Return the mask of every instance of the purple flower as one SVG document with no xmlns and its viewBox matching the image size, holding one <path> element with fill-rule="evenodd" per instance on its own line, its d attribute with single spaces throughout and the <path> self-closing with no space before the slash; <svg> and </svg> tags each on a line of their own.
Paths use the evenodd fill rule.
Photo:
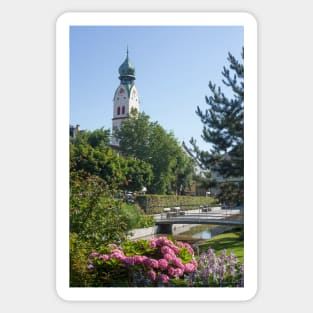
<svg viewBox="0 0 313 313">
<path fill-rule="evenodd" d="M 236 270 L 234 265 L 230 265 L 229 270 L 229 272 L 230 276 L 234 277 L 235 275 Z"/>
<path fill-rule="evenodd" d="M 148 267 L 158 268 L 159 265 L 157 260 L 148 258 L 147 259 L 143 261 L 143 264 Z"/>
<path fill-rule="evenodd" d="M 165 274 L 160 274 L 158 277 L 159 280 L 163 283 L 168 283 L 169 281 L 169 277 Z"/>
<path fill-rule="evenodd" d="M 93 264 L 88 264 L 87 267 L 88 271 L 89 270 L 95 269 L 94 268 Z"/>
<path fill-rule="evenodd" d="M 122 260 L 122 261 L 125 265 L 129 265 L 133 266 L 134 264 L 134 258 L 132 257 L 124 257 Z"/>
</svg>

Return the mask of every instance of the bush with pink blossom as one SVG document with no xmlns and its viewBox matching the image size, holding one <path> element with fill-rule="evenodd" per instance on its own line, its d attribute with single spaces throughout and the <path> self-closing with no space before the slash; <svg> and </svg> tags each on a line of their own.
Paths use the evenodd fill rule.
<svg viewBox="0 0 313 313">
<path fill-rule="evenodd" d="M 172 241 L 166 237 L 161 237 L 149 240 L 125 241 L 121 246 L 111 245 L 107 246 L 100 251 L 91 253 L 88 260 L 87 268 L 93 281 L 93 286 L 118 287 L 139 287 L 174 286 L 179 283 L 187 286 L 187 281 L 190 281 L 197 270 L 197 264 L 192 247 L 187 243 Z"/>
</svg>

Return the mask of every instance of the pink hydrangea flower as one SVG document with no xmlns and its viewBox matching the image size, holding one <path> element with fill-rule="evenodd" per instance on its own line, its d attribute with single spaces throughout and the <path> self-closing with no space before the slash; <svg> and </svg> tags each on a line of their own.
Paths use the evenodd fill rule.
<svg viewBox="0 0 313 313">
<path fill-rule="evenodd" d="M 184 243 L 184 247 L 189 251 L 192 256 L 194 256 L 194 251 L 192 247 L 191 248 L 190 244 L 186 243 Z"/>
<path fill-rule="evenodd" d="M 171 266 L 169 266 L 168 269 L 168 271 L 167 271 L 170 276 L 175 276 L 175 268 Z"/>
<path fill-rule="evenodd" d="M 151 263 L 153 268 L 158 268 L 159 266 L 158 260 L 152 259 L 151 258 Z"/>
<path fill-rule="evenodd" d="M 134 263 L 136 264 L 140 264 L 144 263 L 145 260 L 149 258 L 146 256 L 136 255 L 132 258 L 134 258 Z"/>
<path fill-rule="evenodd" d="M 144 265 L 149 267 L 158 268 L 159 265 L 157 260 L 149 258 L 147 258 L 147 259 L 143 261 L 143 263 Z"/>
<path fill-rule="evenodd" d="M 105 254 L 100 254 L 102 255 L 98 255 L 100 256 L 98 257 L 100 261 L 102 259 L 105 263 L 108 259 L 109 261 L 109 256 Z"/>
<path fill-rule="evenodd" d="M 110 257 L 118 260 L 122 260 L 125 256 L 123 251 L 118 249 L 116 249 L 112 251 L 110 255 Z"/>
<path fill-rule="evenodd" d="M 147 273 L 149 278 L 154 281 L 155 280 L 156 280 L 157 275 L 155 271 L 152 269 L 150 269 Z"/>
<path fill-rule="evenodd" d="M 198 266 L 198 262 L 196 260 L 193 260 L 189 262 L 194 265 L 196 268 Z"/>
<path fill-rule="evenodd" d="M 169 238 L 165 237 L 160 237 L 155 241 L 158 247 L 159 246 L 160 246 L 169 244 L 171 241 L 167 239 Z"/>
<path fill-rule="evenodd" d="M 161 270 L 165 270 L 166 269 L 168 265 L 168 261 L 165 259 L 161 259 L 158 261 L 158 265 Z"/>
<path fill-rule="evenodd" d="M 180 250 L 177 246 L 173 245 L 170 246 L 170 247 L 174 253 L 174 254 L 178 254 L 180 251 Z"/>
<path fill-rule="evenodd" d="M 176 246 L 181 248 L 184 247 L 184 243 L 180 241 L 177 241 Z"/>
<path fill-rule="evenodd" d="M 169 262 L 172 261 L 173 257 L 173 255 L 167 253 L 165 254 L 164 254 L 163 258 Z"/>
<path fill-rule="evenodd" d="M 168 268 L 168 273 L 170 276 L 177 277 L 183 276 L 184 272 L 185 271 L 179 268 L 175 268 L 170 266 Z"/>
<path fill-rule="evenodd" d="M 157 245 L 156 241 L 154 240 L 153 240 L 149 242 L 149 247 L 151 248 L 155 248 Z"/>
<path fill-rule="evenodd" d="M 183 276 L 184 272 L 184 270 L 180 268 L 176 268 L 175 271 L 175 275 L 176 277 L 180 277 Z"/>
<path fill-rule="evenodd" d="M 92 252 L 89 256 L 90 260 L 91 259 L 95 258 L 99 256 L 99 253 L 95 252 Z"/>
<path fill-rule="evenodd" d="M 196 270 L 196 266 L 192 263 L 191 262 L 186 264 L 185 263 L 184 270 L 187 274 L 188 273 L 194 272 Z"/>
<path fill-rule="evenodd" d="M 180 258 L 174 257 L 172 260 L 173 265 L 174 265 L 179 268 L 183 270 L 184 270 L 185 267 L 184 266 Z"/>
<path fill-rule="evenodd" d="M 169 246 L 165 245 L 160 248 L 162 249 L 160 249 L 162 254 L 168 254 L 175 255 L 174 251 Z"/>
</svg>

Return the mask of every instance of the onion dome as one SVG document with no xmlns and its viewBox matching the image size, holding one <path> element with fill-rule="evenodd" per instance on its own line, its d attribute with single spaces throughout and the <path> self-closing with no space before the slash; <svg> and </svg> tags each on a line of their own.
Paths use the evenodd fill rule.
<svg viewBox="0 0 313 313">
<path fill-rule="evenodd" d="M 130 62 L 128 55 L 128 47 L 127 50 L 127 55 L 125 60 L 121 65 L 119 68 L 119 72 L 120 76 L 119 78 L 122 80 L 134 80 L 135 78 L 135 68 Z"/>
</svg>

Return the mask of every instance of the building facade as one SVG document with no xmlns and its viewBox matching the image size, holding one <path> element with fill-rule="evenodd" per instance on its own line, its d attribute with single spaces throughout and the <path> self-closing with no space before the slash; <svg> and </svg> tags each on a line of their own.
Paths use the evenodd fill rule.
<svg viewBox="0 0 313 313">
<path fill-rule="evenodd" d="M 134 82 L 136 78 L 135 75 L 135 67 L 131 63 L 129 59 L 128 52 L 128 48 L 126 58 L 119 68 L 119 77 L 120 83 L 115 92 L 113 100 L 113 107 L 112 130 L 112 146 L 118 147 L 119 145 L 118 139 L 114 137 L 114 130 L 119 127 L 124 120 L 128 118 L 130 114 L 133 109 L 139 111 L 139 101 L 138 92 Z"/>
</svg>

